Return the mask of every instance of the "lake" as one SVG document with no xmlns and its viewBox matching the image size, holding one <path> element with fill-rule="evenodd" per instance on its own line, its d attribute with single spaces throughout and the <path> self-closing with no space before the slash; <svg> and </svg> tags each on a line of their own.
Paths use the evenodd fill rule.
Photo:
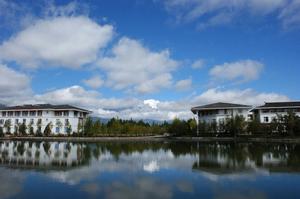
<svg viewBox="0 0 300 199">
<path fill-rule="evenodd" d="M 227 199 L 241 198 L 245 199 L 276 198 L 300 198 L 300 145 L 294 144 L 239 143 L 215 143 L 181 142 L 168 141 L 164 142 L 119 142 L 115 141 L 109 142 L 87 143 L 48 142 L 9 141 L 0 141 L 0 198 L 57 198 L 74 198 L 140 198 L 212 198 Z"/>
</svg>

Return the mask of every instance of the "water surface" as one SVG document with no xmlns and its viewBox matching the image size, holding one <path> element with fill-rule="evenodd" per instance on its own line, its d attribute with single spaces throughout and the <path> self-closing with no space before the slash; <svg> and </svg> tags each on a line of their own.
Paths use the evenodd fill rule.
<svg viewBox="0 0 300 199">
<path fill-rule="evenodd" d="M 46 142 L 2 141 L 0 145 L 0 198 L 64 198 L 152 198 L 253 198 L 257 199 L 264 198 L 300 198 L 300 145 L 293 144 L 221 143 L 173 142 L 110 142 L 88 143 Z"/>
</svg>

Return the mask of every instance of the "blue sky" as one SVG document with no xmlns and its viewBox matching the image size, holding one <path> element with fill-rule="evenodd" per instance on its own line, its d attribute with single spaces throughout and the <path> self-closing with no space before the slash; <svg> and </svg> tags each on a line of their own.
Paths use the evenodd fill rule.
<svg viewBox="0 0 300 199">
<path fill-rule="evenodd" d="M 0 102 L 6 104 L 43 103 L 67 103 L 91 109 L 95 115 L 102 117 L 111 117 L 155 119 L 164 120 L 176 117 L 185 118 L 193 117 L 189 110 L 191 106 L 221 101 L 255 105 L 270 101 L 299 100 L 299 91 L 300 13 L 300 0 L 213 0 L 209 1 L 197 0 L 138 0 L 40 1 L 14 1 L 0 0 Z"/>
</svg>

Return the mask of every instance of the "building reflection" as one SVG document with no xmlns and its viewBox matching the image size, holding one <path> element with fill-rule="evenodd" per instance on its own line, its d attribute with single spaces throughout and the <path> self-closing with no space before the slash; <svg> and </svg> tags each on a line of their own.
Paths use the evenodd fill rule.
<svg viewBox="0 0 300 199">
<path fill-rule="evenodd" d="M 62 142 L 40 142 L 8 141 L 0 142 L 0 163 L 1 165 L 13 168 L 36 169 L 60 169 L 76 167 L 86 164 L 88 161 L 86 158 L 85 151 L 87 147 L 86 144 L 78 144 Z"/>
<path fill-rule="evenodd" d="M 209 172 L 215 174 L 223 174 L 245 172 L 256 172 L 259 170 L 264 170 L 270 172 L 300 172 L 300 154 L 297 152 L 300 150 L 299 145 L 293 144 L 282 144 L 238 143 L 224 143 L 222 144 L 212 144 L 200 145 L 197 150 L 198 156 L 198 160 L 193 165 L 193 169 L 196 170 Z"/>
<path fill-rule="evenodd" d="M 208 143 L 186 142 L 109 142 L 91 143 L 51 142 L 7 141 L 2 141 L 0 144 L 0 165 L 11 168 L 31 169 L 40 170 L 65 170 L 83 166 L 89 167 L 93 164 L 102 165 L 102 169 L 107 167 L 122 168 L 128 161 L 136 170 L 141 169 L 155 171 L 160 170 L 157 168 L 168 168 L 172 167 L 177 168 L 191 169 L 194 171 L 201 171 L 219 175 L 226 174 L 246 172 L 256 172 L 259 170 L 265 170 L 269 172 L 300 172 L 300 145 L 294 144 L 277 144 L 255 143 Z"/>
</svg>

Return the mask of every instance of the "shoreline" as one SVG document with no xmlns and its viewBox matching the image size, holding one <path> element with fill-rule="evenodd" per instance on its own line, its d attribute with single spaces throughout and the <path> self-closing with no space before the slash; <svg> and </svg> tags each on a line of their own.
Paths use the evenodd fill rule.
<svg viewBox="0 0 300 199">
<path fill-rule="evenodd" d="M 195 142 L 256 142 L 263 143 L 261 142 L 270 143 L 291 143 L 300 144 L 300 137 L 290 138 L 250 138 L 240 137 L 236 138 L 228 137 L 177 137 L 155 136 L 147 136 L 131 137 L 126 137 L 0 137 L 0 141 L 7 141 L 11 140 L 22 141 L 58 141 L 63 142 L 61 141 L 74 142 L 94 142 L 117 141 L 172 141 Z"/>
</svg>

